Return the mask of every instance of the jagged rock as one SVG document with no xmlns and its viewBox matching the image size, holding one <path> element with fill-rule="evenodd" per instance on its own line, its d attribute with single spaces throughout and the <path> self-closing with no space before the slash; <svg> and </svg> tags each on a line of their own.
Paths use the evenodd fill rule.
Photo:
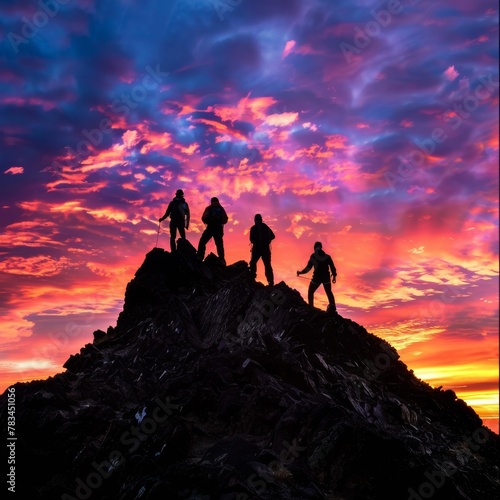
<svg viewBox="0 0 500 500">
<path fill-rule="evenodd" d="M 200 263 L 192 246 L 181 239 L 178 252 L 172 254 L 156 248 L 151 251 L 126 289 L 124 307 L 114 327 L 94 332 L 94 339 L 64 363 L 67 371 L 43 381 L 15 385 L 17 418 L 16 489 L 20 497 L 43 500 L 85 498 L 116 499 L 393 499 L 494 499 L 500 484 L 498 472 L 498 436 L 485 428 L 476 413 L 452 392 L 433 388 L 416 378 L 399 359 L 397 352 L 387 343 L 350 320 L 309 307 L 295 290 L 282 283 L 270 288 L 254 282 L 244 261 L 226 267 L 213 253 Z M 7 393 L 0 400 L 2 429 L 7 430 Z"/>
<path fill-rule="evenodd" d="M 93 332 L 94 339 L 94 344 L 98 343 L 98 342 L 106 336 L 106 332 L 103 331 L 99 329 Z"/>
</svg>

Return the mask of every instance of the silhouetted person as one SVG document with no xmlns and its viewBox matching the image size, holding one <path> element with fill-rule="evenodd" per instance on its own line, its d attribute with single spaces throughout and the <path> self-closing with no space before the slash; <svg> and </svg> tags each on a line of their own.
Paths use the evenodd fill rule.
<svg viewBox="0 0 500 500">
<path fill-rule="evenodd" d="M 337 272 L 331 256 L 327 254 L 323 251 L 321 242 L 316 242 L 314 245 L 314 253 L 311 255 L 307 265 L 302 271 L 297 271 L 297 276 L 307 273 L 314 267 L 313 275 L 308 290 L 308 301 L 310 306 L 314 306 L 314 293 L 322 283 L 329 301 L 328 311 L 336 314 L 336 305 L 330 281 L 330 269 L 332 276 L 332 282 L 336 283 Z"/>
<path fill-rule="evenodd" d="M 216 247 L 218 256 L 225 265 L 225 256 L 223 242 L 223 227 L 228 221 L 228 217 L 224 209 L 221 205 L 217 197 L 212 197 L 210 205 L 205 208 L 202 217 L 202 221 L 206 224 L 206 228 L 201 236 L 198 247 L 198 255 L 202 261 L 205 255 L 206 245 L 213 237 Z"/>
<path fill-rule="evenodd" d="M 256 270 L 257 261 L 262 258 L 265 268 L 265 275 L 269 285 L 274 286 L 274 279 L 273 270 L 271 264 L 271 252 L 270 245 L 275 236 L 272 230 L 264 223 L 260 214 L 256 214 L 254 218 L 255 225 L 250 228 L 250 241 L 252 244 L 250 268 L 253 277 L 256 278 L 257 273 Z"/>
<path fill-rule="evenodd" d="M 180 189 L 176 191 L 176 195 L 170 203 L 164 215 L 159 220 L 160 223 L 165 219 L 170 216 L 170 246 L 172 251 L 176 250 L 176 235 L 178 229 L 180 238 L 185 239 L 185 229 L 189 229 L 190 214 L 188 205 L 184 198 L 184 192 Z"/>
</svg>

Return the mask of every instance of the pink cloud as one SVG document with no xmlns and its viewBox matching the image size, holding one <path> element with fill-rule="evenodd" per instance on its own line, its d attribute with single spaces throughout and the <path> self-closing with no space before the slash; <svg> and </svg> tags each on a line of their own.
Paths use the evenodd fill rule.
<svg viewBox="0 0 500 500">
<path fill-rule="evenodd" d="M 1 99 L 0 102 L 3 104 L 7 104 L 21 107 L 26 106 L 40 106 L 46 111 L 53 109 L 57 106 L 57 103 L 54 101 L 46 99 L 39 97 L 28 97 L 12 96 L 8 96 Z"/>
<path fill-rule="evenodd" d="M 296 44 L 297 43 L 293 40 L 288 40 L 290 41 L 287 41 L 282 55 L 282 59 L 285 59 L 292 51 Z"/>
<path fill-rule="evenodd" d="M 10 174 L 14 175 L 23 174 L 24 172 L 24 167 L 13 166 L 3 172 L 6 174 Z"/>
<path fill-rule="evenodd" d="M 447 78 L 451 81 L 455 80 L 459 75 L 459 73 L 455 68 L 454 66 L 449 66 L 444 73 Z"/>
</svg>

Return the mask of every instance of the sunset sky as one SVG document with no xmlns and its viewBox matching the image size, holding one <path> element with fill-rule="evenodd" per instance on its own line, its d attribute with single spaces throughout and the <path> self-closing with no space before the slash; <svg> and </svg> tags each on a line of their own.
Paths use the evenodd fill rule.
<svg viewBox="0 0 500 500">
<path fill-rule="evenodd" d="M 212 196 L 218 196 L 229 215 L 225 240 L 227 263 L 249 258 L 248 231 L 257 212 L 274 231 L 273 260 L 276 282 L 283 281 L 306 297 L 308 280 L 297 277 L 319 239 L 336 264 L 339 278 L 333 288 L 339 312 L 394 345 L 409 368 L 431 385 L 453 390 L 475 408 L 490 428 L 498 431 L 498 3 L 491 0 L 384 0 L 48 0 L 34 1 L 2 0 L 0 7 L 0 174 L 1 178 L 0 291 L 0 391 L 12 383 L 59 373 L 65 360 L 93 338 L 92 331 L 114 325 L 123 305 L 125 287 L 156 242 L 159 218 L 179 187 L 184 190 L 193 216 L 187 239 L 196 246 L 204 226 L 200 215 Z M 158 246 L 169 250 L 168 223 L 163 222 Z M 317 290 L 317 306 L 327 306 L 323 290 Z M 265 278 L 260 262 L 258 280 Z"/>
</svg>

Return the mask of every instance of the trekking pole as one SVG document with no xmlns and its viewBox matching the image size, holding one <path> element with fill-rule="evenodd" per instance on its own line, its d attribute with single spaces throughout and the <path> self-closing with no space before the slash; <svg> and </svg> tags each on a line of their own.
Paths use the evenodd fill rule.
<svg viewBox="0 0 500 500">
<path fill-rule="evenodd" d="M 309 281 L 312 281 L 312 278 L 310 278 L 304 277 L 299 275 L 298 277 L 297 275 L 298 278 L 305 279 Z M 326 281 L 328 282 L 322 282 L 319 284 L 330 284 L 330 281 Z"/>
<path fill-rule="evenodd" d="M 162 223 L 158 222 L 158 225 L 157 236 L 155 248 L 157 248 L 159 236 L 160 230 L 160 224 Z"/>
<path fill-rule="evenodd" d="M 296 276 L 296 277 L 310 281 L 313 279 L 306 277 L 302 276 L 298 275 L 300 276 Z"/>
</svg>

